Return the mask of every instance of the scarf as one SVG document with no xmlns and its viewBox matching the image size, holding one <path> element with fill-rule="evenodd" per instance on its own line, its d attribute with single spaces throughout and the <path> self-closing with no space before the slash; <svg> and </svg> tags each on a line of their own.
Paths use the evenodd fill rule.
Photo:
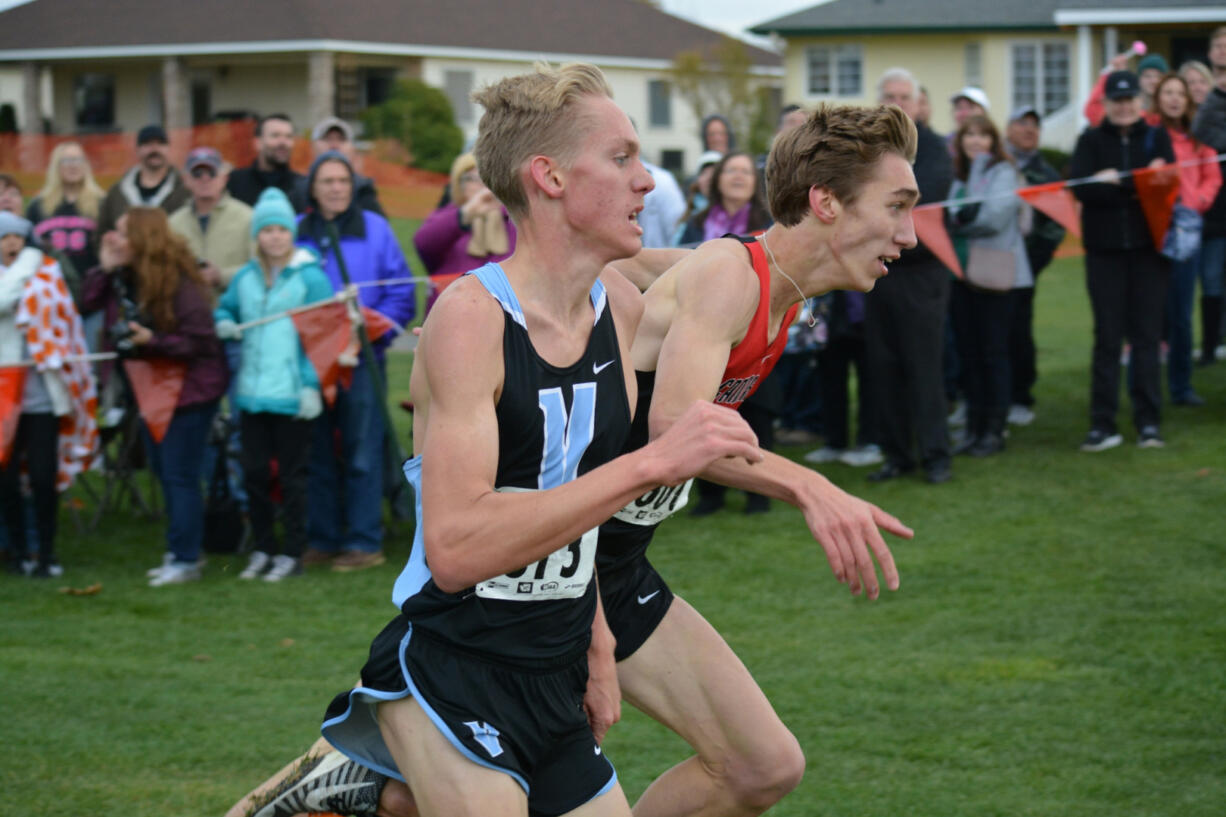
<svg viewBox="0 0 1226 817">
<path fill-rule="evenodd" d="M 728 233 L 742 235 L 747 233 L 751 203 L 747 203 L 731 215 L 722 206 L 714 205 L 711 208 L 703 225 L 704 241 L 720 237 Z"/>
</svg>

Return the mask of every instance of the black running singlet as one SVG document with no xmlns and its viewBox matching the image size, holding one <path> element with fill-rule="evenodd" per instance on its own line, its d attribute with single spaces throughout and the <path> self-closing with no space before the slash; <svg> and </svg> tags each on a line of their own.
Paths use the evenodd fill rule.
<svg viewBox="0 0 1226 817">
<path fill-rule="evenodd" d="M 496 410 L 500 443 L 495 488 L 500 491 L 544 490 L 557 487 L 617 457 L 624 449 L 630 425 L 630 413 L 614 320 L 603 285 L 597 280 L 590 293 L 596 319 L 582 358 L 566 368 L 558 368 L 541 359 L 531 344 L 521 307 L 499 264 L 489 264 L 472 272 L 504 309 L 504 382 Z M 595 586 L 592 581 L 598 530 L 594 529 L 544 559 L 450 595 L 440 590 L 431 578 L 424 551 L 421 497 L 421 456 L 407 462 L 404 471 L 417 492 L 418 531 L 408 563 L 395 584 L 393 599 L 414 626 L 461 648 L 509 661 L 551 659 L 587 648 L 595 606 Z"/>
</svg>

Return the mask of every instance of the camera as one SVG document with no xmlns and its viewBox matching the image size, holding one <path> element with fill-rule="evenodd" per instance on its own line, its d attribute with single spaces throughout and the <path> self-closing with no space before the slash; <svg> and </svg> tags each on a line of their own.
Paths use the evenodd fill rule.
<svg viewBox="0 0 1226 817">
<path fill-rule="evenodd" d="M 130 326 L 130 322 L 141 322 L 140 310 L 132 298 L 127 285 L 117 277 L 112 277 L 112 286 L 119 308 L 119 317 L 107 329 L 107 335 L 113 347 L 121 356 L 130 354 L 135 347 L 132 341 L 133 331 Z"/>
</svg>

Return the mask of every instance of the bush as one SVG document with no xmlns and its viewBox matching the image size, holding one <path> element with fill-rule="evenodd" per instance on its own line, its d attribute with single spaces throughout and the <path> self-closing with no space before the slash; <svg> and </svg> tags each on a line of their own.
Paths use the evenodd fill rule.
<svg viewBox="0 0 1226 817">
<path fill-rule="evenodd" d="M 443 92 L 415 79 L 397 81 L 388 100 L 364 111 L 361 117 L 369 137 L 377 139 L 394 139 L 402 143 L 409 152 L 411 166 L 440 173 L 448 173 L 452 162 L 463 148 L 463 133 L 455 123 L 453 111 L 449 101 Z"/>
</svg>

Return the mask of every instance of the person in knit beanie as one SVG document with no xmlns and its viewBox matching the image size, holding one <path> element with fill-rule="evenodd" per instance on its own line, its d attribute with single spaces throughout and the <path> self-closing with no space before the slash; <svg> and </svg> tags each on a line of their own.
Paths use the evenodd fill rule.
<svg viewBox="0 0 1226 817">
<path fill-rule="evenodd" d="M 269 187 L 262 192 L 253 211 L 251 231 L 257 247 L 256 256 L 235 274 L 213 313 L 219 338 L 242 341 L 241 360 L 237 373 L 235 403 L 239 412 L 243 471 L 254 544 L 247 567 L 239 574 L 239 579 L 277 582 L 302 572 L 301 557 L 307 545 L 306 518 L 308 471 L 314 422 L 322 410 L 319 378 L 302 345 L 294 324 L 285 311 L 330 298 L 333 290 L 313 251 L 295 246 L 296 218 L 290 202 L 280 189 Z M 277 460 L 283 503 L 284 544 L 278 545 L 275 533 L 276 510 L 272 500 L 271 460 Z M 241 330 L 239 325 L 265 318 L 280 318 Z"/>
</svg>

